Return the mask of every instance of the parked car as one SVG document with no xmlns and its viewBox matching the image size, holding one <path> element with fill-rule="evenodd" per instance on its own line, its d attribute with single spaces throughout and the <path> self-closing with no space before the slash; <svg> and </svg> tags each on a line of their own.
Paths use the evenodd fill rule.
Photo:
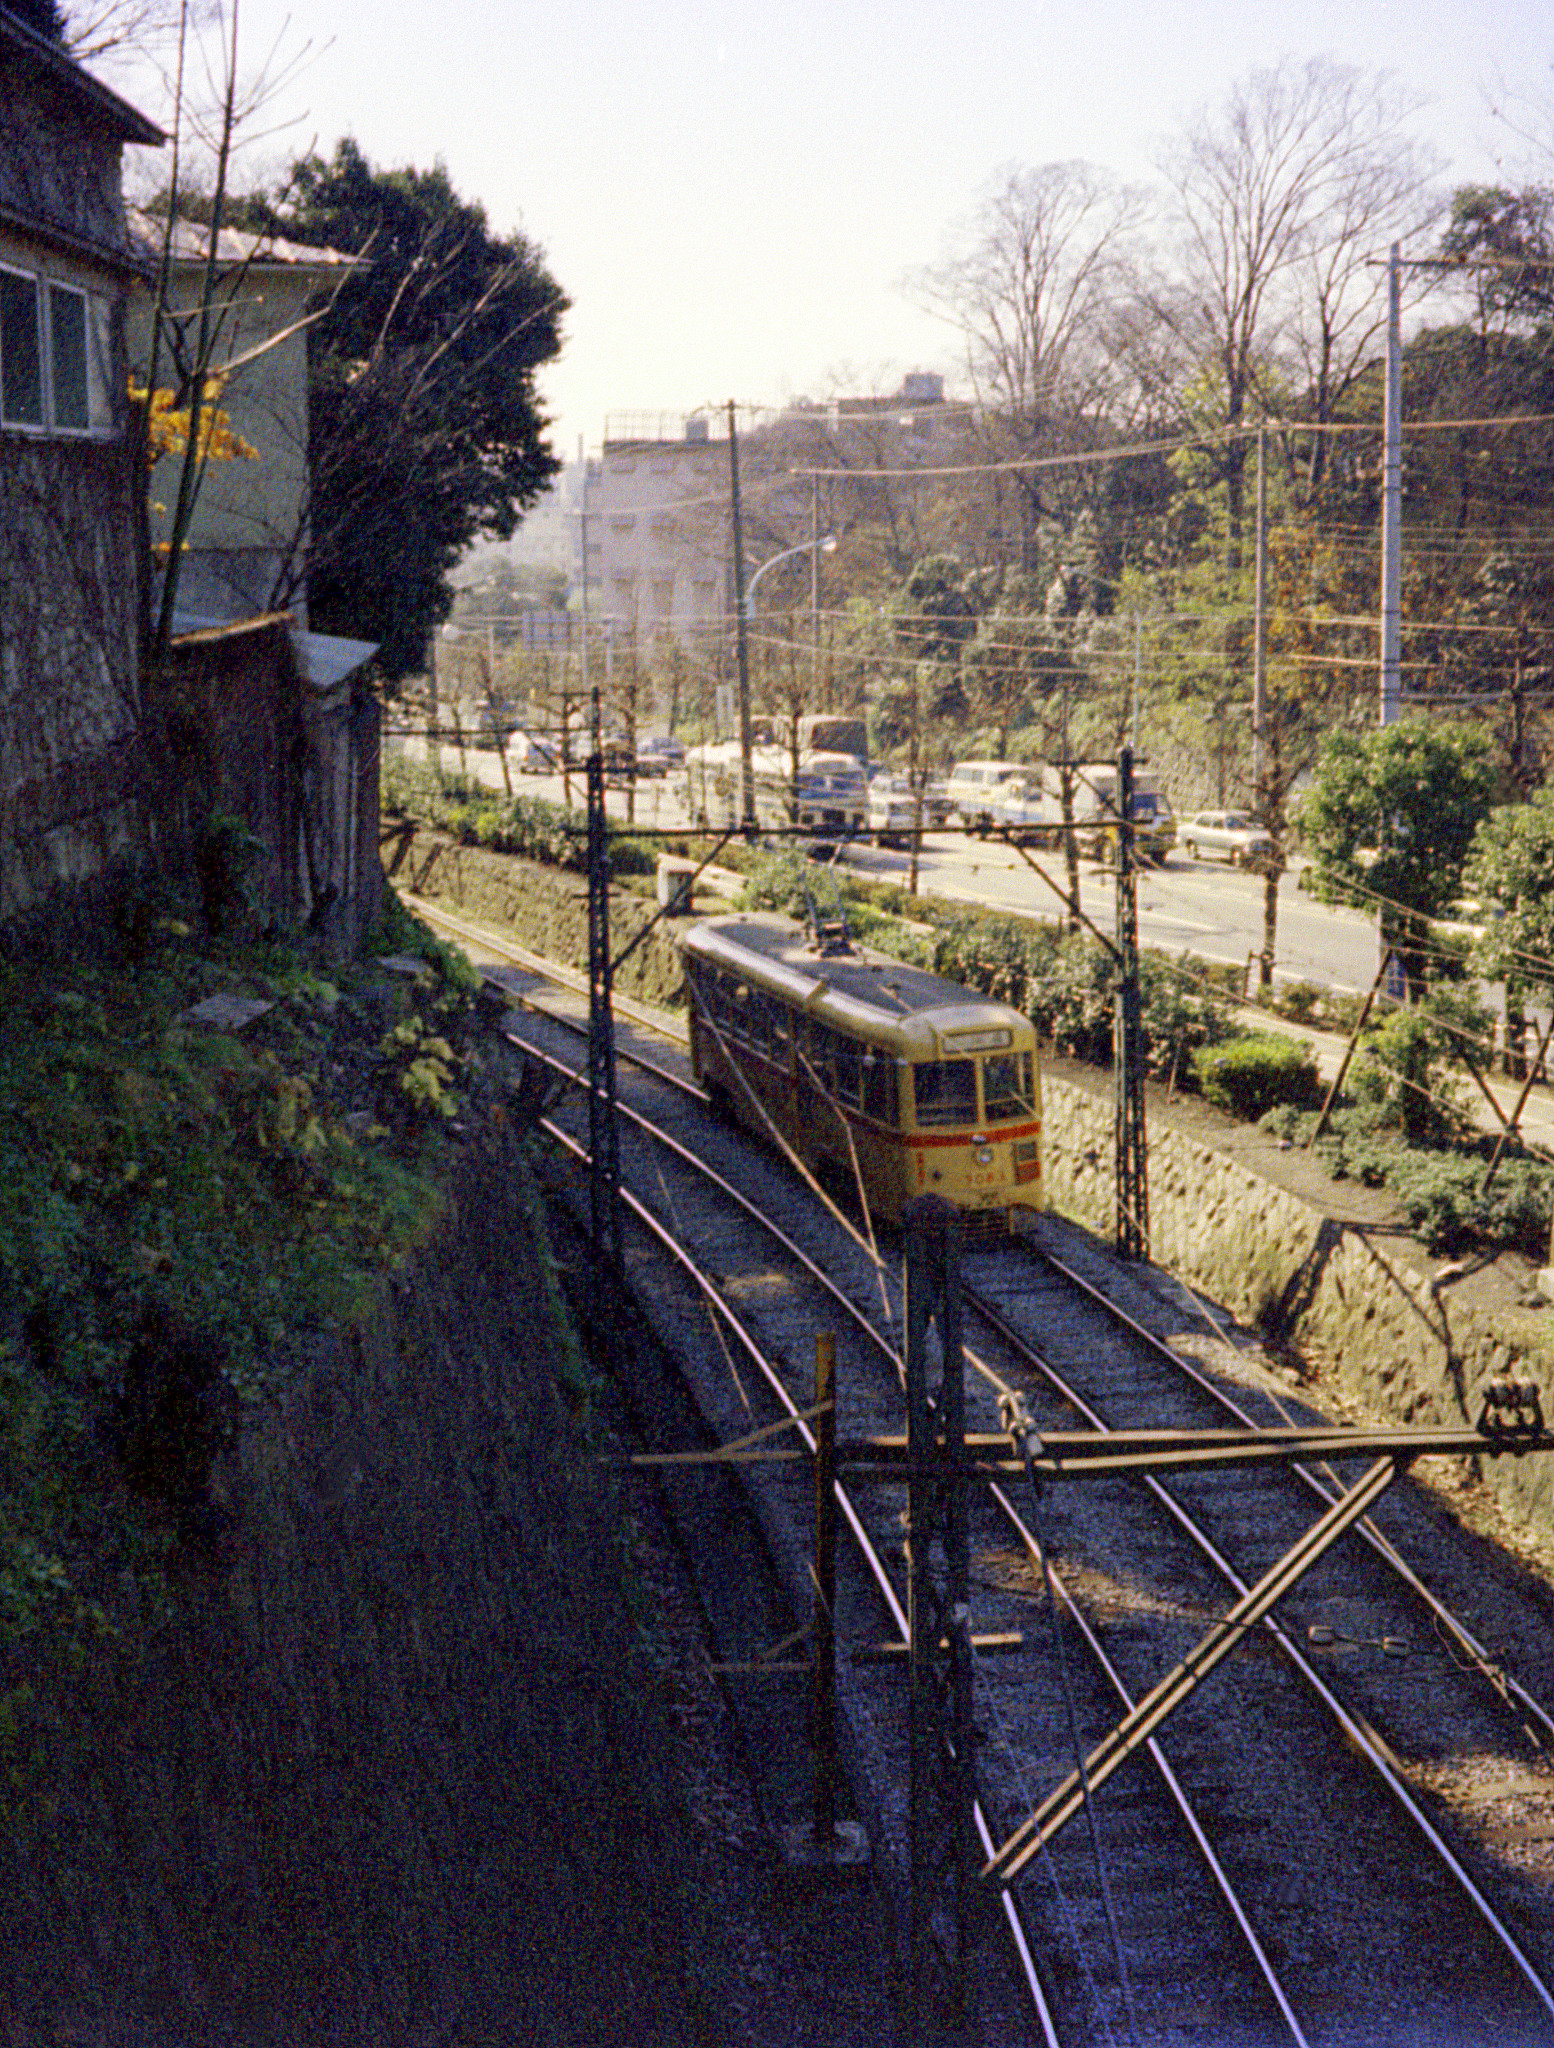
<svg viewBox="0 0 1554 2048">
<path fill-rule="evenodd" d="M 553 773 L 557 763 L 557 754 L 553 743 L 520 730 L 514 730 L 511 735 L 508 750 L 511 763 L 523 773 Z"/>
<path fill-rule="evenodd" d="M 636 751 L 637 775 L 659 778 L 684 768 L 686 752 L 683 742 L 671 736 L 651 736 L 639 740 Z"/>
<path fill-rule="evenodd" d="M 985 831 L 991 828 L 993 822 L 992 799 L 1001 785 L 1010 779 L 1021 777 L 1027 772 L 1021 764 L 1004 761 L 971 760 L 955 764 L 947 785 L 947 794 L 953 810 L 965 825 Z"/>
<path fill-rule="evenodd" d="M 1044 796 L 1039 774 L 1012 776 L 999 785 L 991 799 L 991 818 L 995 829 L 1006 830 L 1016 840 L 1061 822 L 1061 815 Z"/>
<path fill-rule="evenodd" d="M 1271 835 L 1242 812 L 1211 811 L 1197 814 L 1182 823 L 1178 836 L 1183 850 L 1189 858 L 1213 856 L 1224 858 L 1231 866 L 1256 866 L 1274 851 Z"/>
</svg>

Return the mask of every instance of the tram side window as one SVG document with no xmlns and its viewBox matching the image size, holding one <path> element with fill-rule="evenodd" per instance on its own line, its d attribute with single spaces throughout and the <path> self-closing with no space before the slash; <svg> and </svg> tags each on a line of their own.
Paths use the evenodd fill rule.
<svg viewBox="0 0 1554 2048">
<path fill-rule="evenodd" d="M 726 1029 L 731 1038 L 744 1045 L 753 1045 L 753 1021 L 751 1015 L 751 992 L 749 988 L 730 979 L 726 984 L 726 993 L 728 1000 L 728 1017 Z"/>
<path fill-rule="evenodd" d="M 835 1079 L 834 1093 L 838 1101 L 851 1108 L 861 1109 L 863 1099 L 860 1049 L 855 1043 L 839 1037 L 836 1046 Z"/>
<path fill-rule="evenodd" d="M 894 1059 L 876 1047 L 866 1052 L 862 1062 L 864 1089 L 863 1108 L 866 1115 L 877 1122 L 893 1125 L 897 1122 L 897 1114 Z"/>
<path fill-rule="evenodd" d="M 835 1067 L 836 1035 L 827 1027 L 810 1019 L 805 1050 L 812 1081 L 828 1095 L 833 1092 L 835 1081 Z"/>
<path fill-rule="evenodd" d="M 1033 1091 L 1032 1056 L 1028 1051 L 1012 1054 L 987 1056 L 983 1063 L 984 1116 L 988 1122 L 1007 1121 L 1033 1114 Z"/>
<path fill-rule="evenodd" d="M 785 1005 L 780 1000 L 757 990 L 751 997 L 753 1043 L 759 1051 L 785 1067 L 789 1059 L 789 1015 Z"/>
<path fill-rule="evenodd" d="M 692 1011 L 711 1022 L 717 1022 L 716 997 L 716 973 L 698 962 L 687 964 L 687 983 Z"/>
<path fill-rule="evenodd" d="M 920 1063 L 913 1068 L 916 1121 L 919 1126 L 966 1124 L 975 1123 L 977 1114 L 976 1091 L 976 1063 L 972 1058 Z"/>
</svg>

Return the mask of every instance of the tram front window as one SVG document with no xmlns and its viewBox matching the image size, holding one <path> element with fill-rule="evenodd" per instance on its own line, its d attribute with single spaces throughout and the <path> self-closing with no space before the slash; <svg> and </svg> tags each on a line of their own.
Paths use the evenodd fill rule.
<svg viewBox="0 0 1554 2048">
<path fill-rule="evenodd" d="M 990 1123 L 1033 1116 L 1032 1056 L 1028 1051 L 1016 1054 L 989 1056 L 983 1061 L 983 1089 L 986 1121 Z"/>
<path fill-rule="evenodd" d="M 913 1070 L 916 1118 L 918 1126 L 973 1124 L 977 1121 L 976 1062 L 968 1058 L 917 1064 Z"/>
</svg>

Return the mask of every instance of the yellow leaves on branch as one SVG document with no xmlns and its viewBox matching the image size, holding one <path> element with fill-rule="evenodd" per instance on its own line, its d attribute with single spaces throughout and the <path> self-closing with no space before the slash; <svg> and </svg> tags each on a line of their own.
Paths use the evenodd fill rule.
<svg viewBox="0 0 1554 2048">
<path fill-rule="evenodd" d="M 212 376 L 206 382 L 200 421 L 198 456 L 201 461 L 228 461 L 236 459 L 259 459 L 257 449 L 232 427 L 230 416 L 220 405 L 226 379 Z M 147 446 L 151 464 L 169 456 L 182 456 L 188 448 L 191 406 L 177 406 L 177 392 L 161 387 L 152 392 L 147 417 Z M 137 405 L 146 405 L 146 388 L 130 382 L 130 400 Z"/>
</svg>

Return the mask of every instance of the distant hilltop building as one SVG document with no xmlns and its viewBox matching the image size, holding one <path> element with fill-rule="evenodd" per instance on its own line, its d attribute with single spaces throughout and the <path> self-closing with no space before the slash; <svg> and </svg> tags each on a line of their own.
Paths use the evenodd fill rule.
<svg viewBox="0 0 1554 2048">
<path fill-rule="evenodd" d="M 590 610 L 642 645 L 666 636 L 686 647 L 715 647 L 725 636 L 734 606 L 727 413 L 720 409 L 686 415 L 627 413 L 607 417 L 602 459 L 588 467 L 587 573 Z M 952 459 L 967 432 L 968 408 L 946 401 L 942 376 L 913 371 L 895 393 L 799 401 L 739 427 L 739 445 L 747 580 L 772 555 L 810 532 L 811 488 L 807 470 L 857 470 L 859 502 L 871 487 L 864 472 L 932 465 Z"/>
</svg>

